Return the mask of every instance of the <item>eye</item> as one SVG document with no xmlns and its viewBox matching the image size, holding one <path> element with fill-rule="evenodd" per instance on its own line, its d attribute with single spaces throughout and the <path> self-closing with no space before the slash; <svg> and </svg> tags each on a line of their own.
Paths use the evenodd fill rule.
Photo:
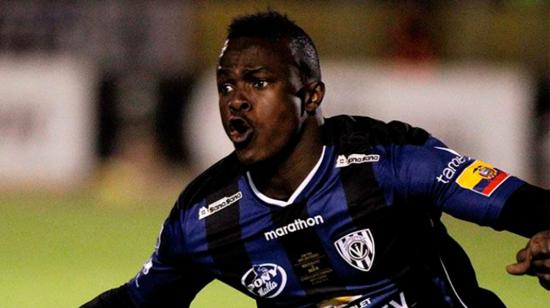
<svg viewBox="0 0 550 308">
<path fill-rule="evenodd" d="M 253 86 L 256 88 L 264 88 L 268 86 L 268 81 L 264 80 L 262 80 L 258 79 L 260 80 L 256 80 L 253 82 Z"/>
<path fill-rule="evenodd" d="M 232 85 L 229 83 L 225 83 L 218 86 L 218 92 L 222 95 L 226 95 L 233 91 L 233 85 Z"/>
</svg>

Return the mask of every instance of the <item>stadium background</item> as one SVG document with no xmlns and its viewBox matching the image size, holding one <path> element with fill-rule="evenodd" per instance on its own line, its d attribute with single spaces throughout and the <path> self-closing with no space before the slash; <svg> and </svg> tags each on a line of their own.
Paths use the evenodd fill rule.
<svg viewBox="0 0 550 308">
<path fill-rule="evenodd" d="M 135 274 L 150 254 L 160 225 L 182 187 L 212 160 L 222 156 L 228 145 L 220 135 L 215 110 L 215 90 L 211 85 L 214 63 L 223 43 L 225 28 L 233 16 L 270 7 L 286 12 L 309 32 L 318 46 L 330 90 L 325 109 L 367 114 L 402 119 L 429 129 L 459 151 L 484 159 L 542 186 L 550 187 L 550 123 L 548 93 L 550 73 L 550 3 L 542 0 L 451 2 L 425 1 L 103 1 L 95 2 L 8 0 L 0 2 L 0 229 L 0 307 L 75 307 L 108 288 L 119 285 Z M 470 254 L 482 285 L 496 291 L 510 307 L 548 307 L 550 296 L 533 278 L 508 276 L 504 269 L 526 240 L 504 232 L 500 233 L 445 217 L 451 232 Z M 216 282 L 200 293 L 191 307 L 254 307 L 252 301 Z"/>
</svg>

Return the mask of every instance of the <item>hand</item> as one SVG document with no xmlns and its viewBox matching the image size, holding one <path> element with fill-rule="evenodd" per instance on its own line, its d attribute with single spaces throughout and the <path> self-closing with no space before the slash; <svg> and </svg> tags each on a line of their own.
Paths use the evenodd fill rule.
<svg viewBox="0 0 550 308">
<path fill-rule="evenodd" d="M 539 282 L 545 289 L 550 290 L 550 230 L 546 231 L 543 231 L 536 234 L 530 239 L 526 247 L 520 250 L 516 255 L 517 263 L 509 265 L 506 268 L 507 272 L 513 275 L 522 275 L 527 274 L 533 276 L 538 276 Z"/>
</svg>

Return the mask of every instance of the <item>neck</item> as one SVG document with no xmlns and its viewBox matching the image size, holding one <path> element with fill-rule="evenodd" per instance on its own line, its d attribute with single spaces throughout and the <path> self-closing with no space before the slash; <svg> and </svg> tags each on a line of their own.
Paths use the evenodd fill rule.
<svg viewBox="0 0 550 308">
<path fill-rule="evenodd" d="M 296 141 L 288 146 L 284 151 L 268 161 L 258 164 L 249 170 L 256 186 L 263 194 L 271 198 L 282 200 L 287 200 L 303 181 L 319 160 L 322 153 L 321 127 L 322 123 L 322 118 L 312 117 L 305 121 L 301 134 L 296 137 Z"/>
</svg>

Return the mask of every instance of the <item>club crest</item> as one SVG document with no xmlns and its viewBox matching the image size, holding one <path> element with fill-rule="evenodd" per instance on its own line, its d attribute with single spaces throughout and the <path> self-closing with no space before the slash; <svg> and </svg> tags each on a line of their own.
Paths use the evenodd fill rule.
<svg viewBox="0 0 550 308">
<path fill-rule="evenodd" d="M 359 230 L 348 234 L 335 241 L 334 244 L 341 257 L 349 264 L 355 268 L 365 272 L 369 271 L 373 263 L 375 254 L 375 249 L 373 237 L 369 229 Z"/>
</svg>

